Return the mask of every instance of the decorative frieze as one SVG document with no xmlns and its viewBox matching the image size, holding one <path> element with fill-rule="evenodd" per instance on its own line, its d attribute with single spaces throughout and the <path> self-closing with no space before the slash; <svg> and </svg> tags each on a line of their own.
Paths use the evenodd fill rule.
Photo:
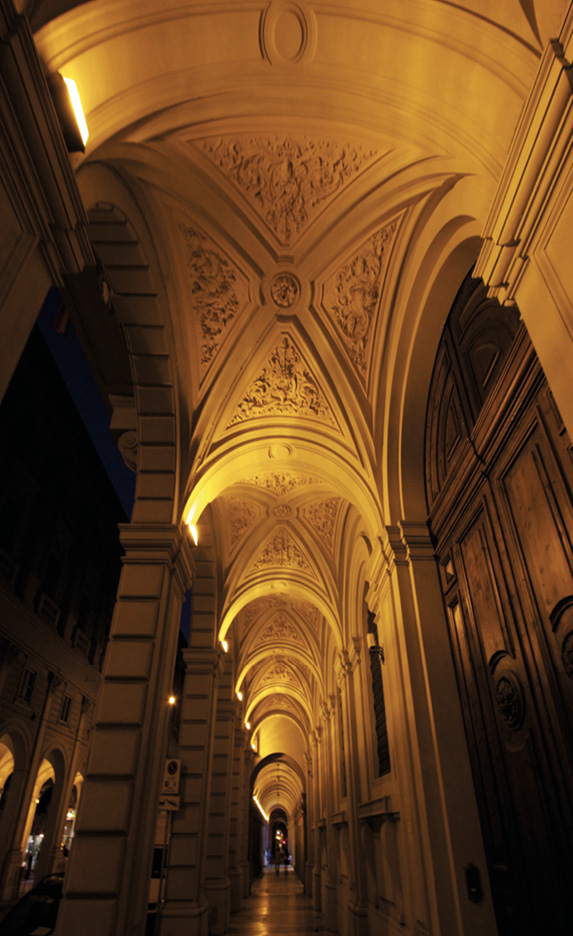
<svg viewBox="0 0 573 936">
<path fill-rule="evenodd" d="M 262 678 L 261 682 L 266 685 L 270 683 L 287 683 L 291 685 L 298 685 L 298 680 L 293 670 L 283 658 L 277 658 L 274 664 L 265 674 Z"/>
<path fill-rule="evenodd" d="M 270 491 L 278 497 L 284 497 L 296 489 L 303 486 L 320 483 L 318 479 L 296 472 L 275 471 L 271 472 L 265 472 L 243 479 L 243 483 L 250 484 L 265 488 Z"/>
<path fill-rule="evenodd" d="M 370 238 L 325 284 L 323 298 L 324 308 L 335 324 L 349 357 L 362 379 L 366 379 L 370 354 L 370 347 L 375 328 L 375 320 L 379 306 L 384 276 L 398 225 L 398 221 L 393 221 Z"/>
<path fill-rule="evenodd" d="M 200 141 L 198 145 L 204 154 L 231 182 L 235 184 L 283 245 L 291 244 L 301 235 L 321 209 L 333 199 L 377 155 L 375 151 L 364 147 L 302 137 L 297 140 L 283 136 L 263 137 L 238 137 Z"/>
<path fill-rule="evenodd" d="M 200 364 L 202 374 L 204 374 L 218 351 L 227 328 L 248 302 L 248 284 L 239 272 L 212 241 L 196 227 L 181 224 L 180 229 L 185 240 L 187 273 L 189 277 L 191 304 L 198 318 L 201 337 Z"/>
<path fill-rule="evenodd" d="M 336 427 L 336 421 L 323 393 L 300 352 L 292 340 L 288 335 L 283 335 L 281 342 L 273 351 L 261 373 L 251 385 L 246 395 L 237 408 L 229 424 L 230 427 L 247 420 L 265 417 L 286 416 L 316 420 Z"/>
</svg>

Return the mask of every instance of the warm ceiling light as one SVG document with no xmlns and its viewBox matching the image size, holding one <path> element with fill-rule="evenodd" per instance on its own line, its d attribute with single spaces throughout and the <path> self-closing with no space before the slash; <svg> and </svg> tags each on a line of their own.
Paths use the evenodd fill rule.
<svg viewBox="0 0 573 936">
<path fill-rule="evenodd" d="M 89 136 L 88 128 L 76 83 L 73 79 L 62 76 L 67 87 L 75 117 L 83 144 L 85 146 Z"/>
<path fill-rule="evenodd" d="M 197 528 L 194 524 L 190 523 L 187 523 L 192 538 L 195 546 L 199 545 L 198 544 L 198 533 Z"/>
<path fill-rule="evenodd" d="M 176 701 L 176 699 L 174 695 L 171 695 L 169 698 L 168 703 L 169 701 L 169 705 L 174 705 Z"/>
<path fill-rule="evenodd" d="M 228 651 L 228 643 L 225 639 L 221 640 L 221 645 L 223 649 L 223 650 L 226 654 Z"/>
<path fill-rule="evenodd" d="M 266 822 L 268 823 L 269 822 L 269 818 L 260 803 L 257 796 L 253 793 L 253 799 L 258 808 Z"/>
<path fill-rule="evenodd" d="M 250 730 L 251 725 L 250 724 L 248 721 L 245 721 L 245 726 L 247 730 Z"/>
<path fill-rule="evenodd" d="M 243 697 L 243 695 L 241 691 L 237 690 L 236 695 L 239 701 L 242 701 Z"/>
<path fill-rule="evenodd" d="M 251 743 L 251 747 L 253 751 L 256 751 L 256 745 L 254 741 L 252 742 Z"/>
</svg>

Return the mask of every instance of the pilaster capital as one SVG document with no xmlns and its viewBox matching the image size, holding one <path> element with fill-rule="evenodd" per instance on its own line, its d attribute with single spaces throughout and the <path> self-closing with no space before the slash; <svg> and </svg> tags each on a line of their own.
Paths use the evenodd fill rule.
<svg viewBox="0 0 573 936">
<path fill-rule="evenodd" d="M 147 563 L 168 563 L 178 580 L 183 593 L 189 588 L 193 579 L 194 567 L 189 536 L 175 524 L 147 524 L 132 523 L 119 525 L 120 541 L 125 551 L 124 564 Z"/>
<path fill-rule="evenodd" d="M 483 244 L 473 275 L 483 278 L 490 296 L 495 297 L 504 305 L 519 301 L 518 288 L 545 227 L 540 221 L 550 212 L 559 196 L 559 174 L 570 163 L 570 143 L 573 119 L 573 95 L 571 85 L 571 62 L 573 58 L 573 10 L 569 7 L 559 37 L 547 44 L 539 65 L 536 78 L 521 114 L 494 201 L 482 235 Z"/>
<path fill-rule="evenodd" d="M 183 649 L 182 654 L 187 674 L 194 675 L 210 675 L 218 681 L 220 678 L 224 664 L 224 655 L 219 648 L 192 647 Z"/>
</svg>

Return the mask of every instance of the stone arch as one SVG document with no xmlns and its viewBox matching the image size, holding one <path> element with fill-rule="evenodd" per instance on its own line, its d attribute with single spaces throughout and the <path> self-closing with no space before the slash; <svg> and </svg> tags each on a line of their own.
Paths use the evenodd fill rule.
<svg viewBox="0 0 573 936">
<path fill-rule="evenodd" d="M 133 385 L 133 398 L 116 399 L 115 428 L 120 434 L 119 447 L 128 466 L 137 470 L 135 505 L 132 519 L 137 522 L 175 523 L 179 520 L 178 495 L 177 447 L 178 442 L 177 389 L 171 350 L 173 346 L 163 279 L 151 234 L 139 202 L 118 173 L 104 164 L 87 164 L 77 173 L 78 186 L 87 210 L 88 220 L 87 230 L 93 249 L 104 271 L 104 299 L 109 288 L 109 301 L 123 332 L 130 363 Z"/>
<path fill-rule="evenodd" d="M 435 355 L 443 327 L 457 291 L 475 261 L 479 248 L 475 221 L 459 217 L 443 227 L 428 248 L 428 264 L 432 262 L 432 268 L 422 270 L 408 300 L 400 326 L 403 345 L 396 350 L 392 363 L 391 385 L 387 389 L 387 398 L 391 401 L 385 431 L 383 474 L 382 480 L 385 518 L 387 523 L 396 523 L 405 518 L 425 518 L 427 510 L 425 493 L 423 451 L 427 403 Z"/>
</svg>

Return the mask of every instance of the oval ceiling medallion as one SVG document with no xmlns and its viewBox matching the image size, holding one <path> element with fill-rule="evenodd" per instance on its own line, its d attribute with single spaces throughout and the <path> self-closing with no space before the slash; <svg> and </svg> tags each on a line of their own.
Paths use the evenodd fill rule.
<svg viewBox="0 0 573 936">
<path fill-rule="evenodd" d="M 297 301 L 300 295 L 300 284 L 297 278 L 291 273 L 286 272 L 277 275 L 273 280 L 270 287 L 271 298 L 274 304 L 283 310 L 292 307 Z"/>
<path fill-rule="evenodd" d="M 316 17 L 306 3 L 289 0 L 271 0 L 260 16 L 260 44 L 262 57 L 271 64 L 293 64 L 309 60 L 314 56 L 317 36 Z"/>
</svg>

